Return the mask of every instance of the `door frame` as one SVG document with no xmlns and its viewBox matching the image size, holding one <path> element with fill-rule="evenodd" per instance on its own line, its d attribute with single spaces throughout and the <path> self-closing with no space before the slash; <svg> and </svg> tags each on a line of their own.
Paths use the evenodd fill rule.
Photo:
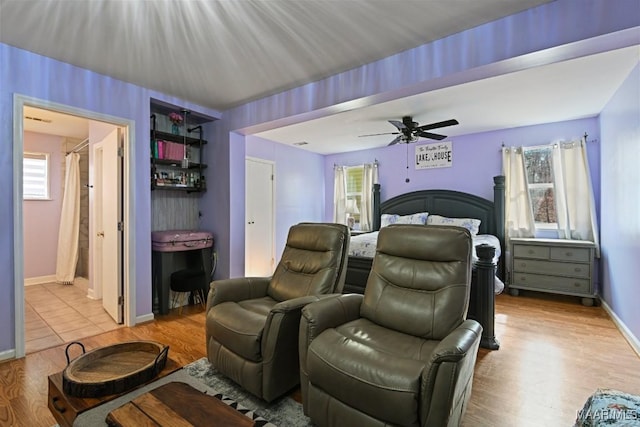
<svg viewBox="0 0 640 427">
<path fill-rule="evenodd" d="M 14 227 L 13 238 L 14 262 L 13 274 L 14 286 L 15 358 L 25 357 L 25 320 L 24 275 L 23 184 L 23 159 L 24 107 L 27 106 L 51 110 L 56 112 L 78 116 L 91 120 L 106 122 L 122 128 L 124 138 L 123 191 L 122 197 L 123 207 L 124 235 L 122 275 L 124 282 L 124 294 L 125 298 L 124 321 L 126 326 L 134 326 L 136 321 L 135 279 L 136 275 L 135 254 L 135 224 L 133 220 L 137 207 L 134 184 L 135 146 L 135 122 L 131 120 L 19 94 L 14 94 L 13 101 L 13 214 Z"/>
<path fill-rule="evenodd" d="M 272 174 L 271 187 L 272 185 L 271 198 L 271 244 L 272 266 L 272 270 L 274 270 L 277 264 L 276 247 L 276 165 L 274 161 L 249 156 L 245 156 L 245 218 L 244 222 L 245 232 L 245 238 L 244 269 L 245 275 L 247 271 L 246 259 L 247 241 L 247 235 L 246 230 L 247 226 L 246 207 L 247 188 L 249 184 L 246 174 L 247 166 L 247 162 L 251 161 L 259 163 L 267 164 L 271 166 Z"/>
</svg>

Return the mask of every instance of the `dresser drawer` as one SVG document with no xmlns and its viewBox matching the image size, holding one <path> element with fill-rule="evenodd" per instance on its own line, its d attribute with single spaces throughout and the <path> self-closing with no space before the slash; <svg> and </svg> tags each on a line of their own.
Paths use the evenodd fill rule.
<svg viewBox="0 0 640 427">
<path fill-rule="evenodd" d="M 591 294 L 591 285 L 589 279 L 585 279 L 562 277 L 542 275 L 540 274 L 520 273 L 516 272 L 513 276 L 513 285 L 516 286 L 531 289 L 536 289 L 561 292 L 583 294 Z"/>
<path fill-rule="evenodd" d="M 513 256 L 516 257 L 540 259 L 549 259 L 549 247 L 542 246 L 528 245 L 521 245 L 519 244 L 514 246 L 513 252 L 514 250 Z"/>
<path fill-rule="evenodd" d="M 550 275 L 555 275 L 585 278 L 590 278 L 590 264 L 565 263 L 524 259 L 514 259 L 513 264 L 514 272 L 523 272 Z"/>
<path fill-rule="evenodd" d="M 557 247 L 550 247 L 550 260 L 582 262 L 589 263 L 591 259 L 591 249 L 585 248 Z"/>
</svg>

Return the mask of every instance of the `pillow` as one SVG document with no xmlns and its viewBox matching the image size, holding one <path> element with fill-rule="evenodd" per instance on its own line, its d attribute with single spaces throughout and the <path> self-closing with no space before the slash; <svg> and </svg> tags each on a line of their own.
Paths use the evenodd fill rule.
<svg viewBox="0 0 640 427">
<path fill-rule="evenodd" d="M 426 224 L 428 216 L 428 212 L 420 212 L 422 213 L 417 213 L 403 216 L 394 214 L 381 214 L 381 228 L 385 227 L 392 224 L 418 224 L 422 225 Z"/>
<path fill-rule="evenodd" d="M 481 221 L 477 219 L 465 218 L 450 218 L 437 215 L 429 215 L 427 221 L 427 225 L 446 225 L 463 227 L 468 229 L 473 236 L 478 234 Z"/>
</svg>

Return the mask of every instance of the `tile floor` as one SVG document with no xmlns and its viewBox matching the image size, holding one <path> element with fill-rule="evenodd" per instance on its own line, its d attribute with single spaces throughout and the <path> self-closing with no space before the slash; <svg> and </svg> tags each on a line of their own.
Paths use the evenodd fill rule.
<svg viewBox="0 0 640 427">
<path fill-rule="evenodd" d="M 93 300 L 87 297 L 87 282 L 81 278 L 73 285 L 64 285 L 53 283 L 25 286 L 25 349 L 27 354 L 118 328 L 122 326 L 117 324 L 103 309 L 101 300 Z"/>
</svg>

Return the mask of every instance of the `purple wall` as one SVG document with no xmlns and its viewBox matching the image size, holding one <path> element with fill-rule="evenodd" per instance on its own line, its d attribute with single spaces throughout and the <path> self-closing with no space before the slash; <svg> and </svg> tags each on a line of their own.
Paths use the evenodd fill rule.
<svg viewBox="0 0 640 427">
<path fill-rule="evenodd" d="M 285 246 L 289 228 L 293 225 L 303 221 L 312 222 L 323 222 L 323 214 L 325 207 L 325 202 L 322 196 L 325 192 L 324 183 L 325 178 L 324 169 L 324 156 L 304 150 L 249 135 L 246 139 L 246 156 L 275 162 L 275 180 L 276 184 L 275 193 L 276 198 L 275 207 L 276 214 L 275 245 L 276 264 L 279 260 Z"/>
<path fill-rule="evenodd" d="M 49 153 L 50 183 L 50 200 L 24 200 L 23 205 L 24 251 L 24 279 L 53 275 L 56 273 L 56 266 L 58 235 L 62 201 L 62 164 L 63 160 L 61 152 L 62 137 L 31 132 L 24 132 L 24 151 L 44 153 Z"/>
<path fill-rule="evenodd" d="M 619 318 L 635 336 L 636 344 L 640 344 L 640 312 L 639 308 L 640 294 L 639 278 L 640 274 L 640 194 L 638 186 L 640 182 L 640 66 L 636 66 L 630 75 L 604 109 L 600 116 L 602 147 L 601 166 L 602 170 L 601 231 L 602 256 L 601 263 L 602 297 Z"/>
<path fill-rule="evenodd" d="M 4 141 L 0 148 L 0 201 L 0 220 L 3 225 L 0 229 L 0 271 L 5 272 L 0 277 L 0 291 L 4 297 L 0 301 L 0 353 L 15 348 L 14 263 L 13 185 L 15 177 L 13 170 L 13 111 L 14 93 L 132 121 L 136 124 L 131 130 L 135 149 L 130 154 L 132 161 L 132 180 L 134 187 L 132 197 L 135 201 L 136 211 L 130 213 L 136 232 L 131 249 L 136 263 L 134 281 L 136 296 L 135 312 L 138 317 L 152 313 L 151 287 L 150 194 L 150 166 L 149 162 L 150 102 L 151 98 L 177 105 L 214 117 L 221 117 L 218 112 L 153 91 L 0 43 L 0 141 Z M 205 134 L 205 139 L 211 139 L 211 135 Z"/>
<path fill-rule="evenodd" d="M 324 168 L 325 174 L 325 197 L 327 201 L 324 214 L 327 221 L 333 217 L 333 165 L 355 165 L 379 160 L 379 181 L 381 185 L 381 200 L 383 201 L 400 194 L 423 189 L 447 189 L 471 193 L 493 200 L 493 177 L 502 173 L 501 147 L 503 143 L 507 146 L 530 146 L 580 138 L 585 132 L 589 135 L 588 140 L 597 140 L 599 133 L 597 119 L 592 118 L 494 131 L 448 138 L 453 144 L 453 167 L 445 168 L 416 170 L 413 165 L 414 145 L 409 145 L 409 166 L 408 175 L 410 182 L 406 184 L 407 145 L 403 144 L 375 149 L 326 156 Z M 596 202 L 599 200 L 599 144 L 591 141 L 587 146 Z M 429 143 L 420 141 L 419 144 Z"/>
</svg>

